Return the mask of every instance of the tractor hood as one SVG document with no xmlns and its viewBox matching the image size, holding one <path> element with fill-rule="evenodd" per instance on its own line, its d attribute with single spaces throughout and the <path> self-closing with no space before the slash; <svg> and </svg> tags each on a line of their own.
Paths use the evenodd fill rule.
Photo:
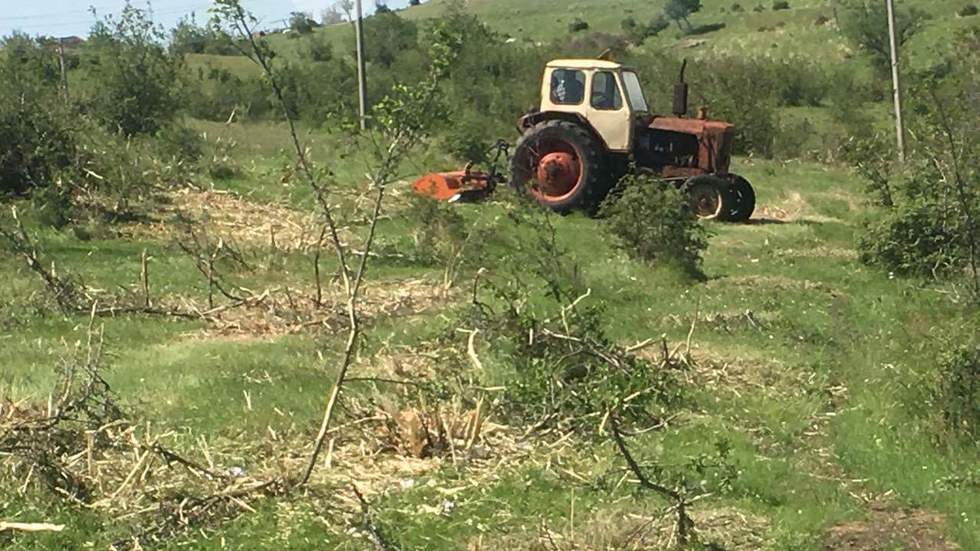
<svg viewBox="0 0 980 551">
<path fill-rule="evenodd" d="M 689 135 L 695 136 L 698 140 L 697 165 L 703 170 L 714 173 L 724 174 L 728 172 L 731 158 L 731 152 L 734 141 L 735 126 L 726 122 L 700 118 L 656 117 L 649 124 L 650 128 L 658 131 Z"/>
<path fill-rule="evenodd" d="M 657 117 L 650 123 L 650 127 L 656 129 L 698 135 L 716 135 L 718 136 L 734 132 L 734 126 L 727 122 L 710 120 L 672 117 Z"/>
</svg>

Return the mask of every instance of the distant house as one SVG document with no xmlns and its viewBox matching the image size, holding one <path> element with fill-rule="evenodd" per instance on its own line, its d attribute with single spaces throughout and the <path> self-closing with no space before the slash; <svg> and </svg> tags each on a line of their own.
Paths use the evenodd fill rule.
<svg viewBox="0 0 980 551">
<path fill-rule="evenodd" d="M 82 45 L 86 42 L 83 38 L 76 36 L 70 36 L 66 37 L 61 37 L 57 40 L 66 48 L 70 48 L 77 47 Z"/>
</svg>

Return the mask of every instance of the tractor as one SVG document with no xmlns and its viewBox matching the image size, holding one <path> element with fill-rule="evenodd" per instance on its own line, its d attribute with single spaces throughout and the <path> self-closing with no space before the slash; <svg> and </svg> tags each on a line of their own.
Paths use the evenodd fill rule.
<svg viewBox="0 0 980 551">
<path fill-rule="evenodd" d="M 697 118 L 686 118 L 688 86 L 684 80 L 685 61 L 674 89 L 674 117 L 651 115 L 636 72 L 618 63 L 599 59 L 565 59 L 548 62 L 544 73 L 540 107 L 520 118 L 519 127 L 523 134 L 515 148 L 511 164 L 511 186 L 520 192 L 529 194 L 541 204 L 560 212 L 578 209 L 590 210 L 601 202 L 629 166 L 675 184 L 687 192 L 693 209 L 700 218 L 730 221 L 747 221 L 755 209 L 755 192 L 747 180 L 729 172 L 735 127 L 729 123 L 707 119 L 703 108 Z"/>
<path fill-rule="evenodd" d="M 651 115 L 636 72 L 618 63 L 601 59 L 565 59 L 548 62 L 543 77 L 540 106 L 518 120 L 522 135 L 511 156 L 510 186 L 520 193 L 529 195 L 543 205 L 561 213 L 577 210 L 593 211 L 630 167 L 685 190 L 695 213 L 701 218 L 728 221 L 747 221 L 755 210 L 755 193 L 748 180 L 729 172 L 735 127 L 727 122 L 708 120 L 703 108 L 697 118 L 688 118 L 688 86 L 684 79 L 686 61 L 682 64 L 679 81 L 674 88 L 673 117 Z M 479 200 L 493 192 L 498 182 L 503 180 L 496 166 L 501 157 L 507 157 L 508 144 L 498 141 L 493 166 L 489 173 L 473 171 L 471 162 L 463 171 L 425 175 L 414 184 L 415 192 L 438 199 L 467 202 Z"/>
</svg>

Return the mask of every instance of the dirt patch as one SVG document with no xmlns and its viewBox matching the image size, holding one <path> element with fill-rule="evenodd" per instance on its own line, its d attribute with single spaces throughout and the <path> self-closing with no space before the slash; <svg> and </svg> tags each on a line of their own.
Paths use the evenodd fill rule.
<svg viewBox="0 0 980 551">
<path fill-rule="evenodd" d="M 542 526 L 536 534 L 528 531 L 513 534 L 493 543 L 493 548 L 546 550 L 563 549 L 614 549 L 626 551 L 657 549 L 672 549 L 676 544 L 674 515 L 664 515 L 656 511 L 620 510 L 604 511 L 572 527 Z M 765 536 L 769 528 L 769 522 L 767 518 L 731 508 L 720 508 L 690 511 L 698 540 L 705 545 L 710 544 L 731 551 L 767 549 Z M 487 542 L 472 541 L 468 547 L 470 550 L 489 549 Z"/>
<path fill-rule="evenodd" d="M 767 290 L 788 291 L 820 291 L 832 293 L 833 289 L 824 283 L 797 279 L 781 276 L 732 276 L 711 280 L 706 285 L 710 288 L 723 288 L 738 287 L 759 288 Z"/>
<path fill-rule="evenodd" d="M 753 216 L 753 220 L 773 220 L 783 222 L 839 222 L 840 220 L 835 218 L 814 214 L 811 210 L 809 205 L 800 193 L 796 192 L 792 192 L 782 203 L 776 204 L 768 204 L 760 205 Z"/>
<path fill-rule="evenodd" d="M 831 528 L 824 541 L 824 549 L 828 551 L 877 550 L 896 548 L 919 551 L 947 551 L 961 549 L 958 545 L 945 539 L 946 522 L 943 516 L 935 512 L 924 510 L 899 508 L 891 504 L 871 504 L 867 519 L 845 523 Z"/>
<path fill-rule="evenodd" d="M 309 251 L 314 247 L 319 234 L 319 224 L 314 214 L 301 212 L 275 203 L 260 203 L 241 198 L 234 193 L 221 191 L 199 191 L 183 189 L 169 195 L 170 204 L 159 208 L 153 221 L 124 225 L 118 230 L 121 236 L 136 239 L 158 239 L 172 236 L 174 229 L 172 219 L 178 215 L 182 215 L 204 226 L 209 233 L 237 243 L 255 246 L 273 247 L 282 251 Z"/>
<path fill-rule="evenodd" d="M 829 258 L 845 260 L 857 260 L 858 254 L 856 250 L 836 247 L 819 246 L 803 249 L 778 249 L 773 252 L 774 256 L 779 257 L 812 258 L 818 258 L 825 259 Z"/>
<path fill-rule="evenodd" d="M 202 331 L 191 335 L 197 338 L 232 340 L 261 340 L 304 332 L 324 332 L 331 333 L 343 330 L 347 327 L 345 295 L 337 289 L 326 290 L 319 307 L 315 303 L 315 292 L 311 289 L 282 288 L 264 293 L 247 305 L 215 313 L 212 322 Z M 363 321 L 393 317 L 413 316 L 437 309 L 453 298 L 442 285 L 427 280 L 407 280 L 371 282 L 364 287 L 359 310 Z M 207 310 L 199 306 L 197 310 Z"/>
</svg>

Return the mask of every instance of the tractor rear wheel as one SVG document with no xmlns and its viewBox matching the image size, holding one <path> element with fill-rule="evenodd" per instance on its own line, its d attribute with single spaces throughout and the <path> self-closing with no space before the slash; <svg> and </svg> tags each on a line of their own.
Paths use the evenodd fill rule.
<svg viewBox="0 0 980 551">
<path fill-rule="evenodd" d="M 598 205 L 609 191 L 610 184 L 604 176 L 606 160 L 600 146 L 589 132 L 576 123 L 559 120 L 542 122 L 527 130 L 516 146 L 511 164 L 511 185 L 517 192 L 527 194 L 543 205 L 562 213 L 577 209 L 592 210 Z"/>
<path fill-rule="evenodd" d="M 732 190 L 735 200 L 734 205 L 728 213 L 727 219 L 737 222 L 745 222 L 749 220 L 754 212 L 756 205 L 756 196 L 753 187 L 745 178 L 735 175 L 732 181 Z"/>
<path fill-rule="evenodd" d="M 699 218 L 709 220 L 728 220 L 729 214 L 734 207 L 736 199 L 730 188 L 729 182 L 714 176 L 699 176 L 689 179 L 684 185 L 684 190 L 687 194 L 692 209 Z"/>
</svg>

